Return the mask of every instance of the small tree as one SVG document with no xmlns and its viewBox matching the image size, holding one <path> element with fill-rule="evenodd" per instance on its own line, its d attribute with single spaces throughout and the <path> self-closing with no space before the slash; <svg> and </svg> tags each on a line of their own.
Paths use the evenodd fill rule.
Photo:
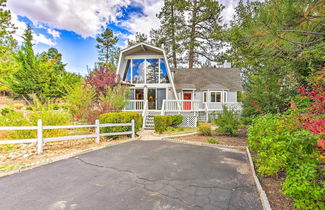
<svg viewBox="0 0 325 210">
<path fill-rule="evenodd" d="M 238 113 L 234 110 L 233 109 L 229 109 L 226 105 L 223 105 L 223 112 L 218 114 L 217 117 L 216 121 L 215 119 L 215 124 L 218 126 L 217 131 L 225 134 L 228 135 L 234 136 L 238 134 L 238 128 L 240 124 L 239 117 Z"/>
</svg>

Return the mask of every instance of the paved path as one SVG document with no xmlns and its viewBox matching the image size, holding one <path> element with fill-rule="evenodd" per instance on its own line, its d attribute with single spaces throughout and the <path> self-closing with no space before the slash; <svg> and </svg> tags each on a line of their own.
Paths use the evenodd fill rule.
<svg viewBox="0 0 325 210">
<path fill-rule="evenodd" d="M 125 210 L 132 209 L 213 209 L 251 209 L 255 210 L 262 209 L 254 183 L 245 153 L 231 151 L 202 146 L 198 146 L 159 141 L 133 141 L 81 155 L 77 157 L 57 162 L 6 177 L 0 178 L 0 209 L 36 210 L 41 209 L 117 209 Z"/>
</svg>

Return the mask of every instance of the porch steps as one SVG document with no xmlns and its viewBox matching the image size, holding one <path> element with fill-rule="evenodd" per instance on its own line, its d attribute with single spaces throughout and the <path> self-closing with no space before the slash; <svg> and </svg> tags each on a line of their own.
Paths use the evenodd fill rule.
<svg viewBox="0 0 325 210">
<path fill-rule="evenodd" d="M 160 115 L 160 112 L 150 112 L 150 110 L 147 114 L 145 122 L 145 129 L 153 129 L 154 127 L 154 116 L 156 115 Z"/>
</svg>

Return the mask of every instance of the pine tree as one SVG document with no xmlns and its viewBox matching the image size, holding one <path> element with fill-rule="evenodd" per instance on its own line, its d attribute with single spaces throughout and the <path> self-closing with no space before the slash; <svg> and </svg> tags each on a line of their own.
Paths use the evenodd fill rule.
<svg viewBox="0 0 325 210">
<path fill-rule="evenodd" d="M 109 66 L 109 61 L 114 57 L 115 45 L 118 41 L 118 37 L 114 36 L 113 32 L 108 28 L 106 28 L 103 33 L 99 35 L 96 39 L 96 40 L 98 43 L 96 46 L 98 50 L 99 56 L 99 61 L 101 62 L 105 62 L 105 66 Z"/>
<path fill-rule="evenodd" d="M 177 68 L 177 54 L 182 52 L 183 50 L 180 43 L 182 38 L 180 33 L 183 26 L 185 24 L 184 11 L 186 4 L 186 0 L 164 0 L 164 5 L 160 12 L 156 15 L 160 19 L 161 25 L 160 29 L 152 32 L 151 36 L 153 37 L 157 44 L 164 45 L 165 49 L 167 52 L 167 56 L 172 62 L 174 68 Z"/>
<path fill-rule="evenodd" d="M 134 40 L 130 40 L 130 39 L 127 41 L 128 45 L 128 47 L 135 45 L 142 42 L 147 43 L 149 43 L 149 39 L 147 35 L 143 33 L 137 32 L 136 31 L 135 38 Z"/>
<path fill-rule="evenodd" d="M 212 0 L 187 0 L 187 4 L 185 10 L 190 13 L 189 19 L 182 33 L 185 40 L 185 45 L 187 49 L 188 53 L 188 67 L 192 68 L 196 65 L 200 64 L 198 57 L 200 56 L 205 58 L 211 61 L 216 61 L 216 52 L 221 49 L 222 45 L 221 38 L 219 35 L 222 28 L 222 22 L 221 13 L 225 6 L 220 5 L 218 1 Z"/>
</svg>

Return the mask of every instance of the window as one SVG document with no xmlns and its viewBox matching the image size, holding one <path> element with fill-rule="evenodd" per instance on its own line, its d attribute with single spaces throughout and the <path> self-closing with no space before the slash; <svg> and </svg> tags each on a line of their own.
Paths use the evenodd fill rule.
<svg viewBox="0 0 325 210">
<path fill-rule="evenodd" d="M 210 99 L 211 97 L 211 102 L 221 102 L 221 92 L 211 92 L 211 96 Z"/>
<path fill-rule="evenodd" d="M 124 77 L 124 81 L 130 83 L 131 83 L 131 65 L 130 64 L 131 60 L 128 60 L 127 63 L 126 69 L 126 73 Z"/>
<path fill-rule="evenodd" d="M 137 84 L 141 84 L 145 83 L 145 60 L 143 59 L 133 59 L 132 62 L 132 82 Z"/>
<path fill-rule="evenodd" d="M 126 70 L 123 79 L 126 83 L 127 82 L 135 84 L 150 84 L 165 83 L 169 83 L 169 80 L 167 68 L 165 60 L 162 57 L 161 59 L 157 58 L 150 58 L 148 59 L 131 59 L 127 60 Z"/>
<path fill-rule="evenodd" d="M 169 83 L 169 80 L 166 66 L 165 61 L 164 59 L 160 59 L 160 83 Z"/>
<path fill-rule="evenodd" d="M 207 102 L 207 92 L 203 92 L 203 102 Z"/>
<path fill-rule="evenodd" d="M 146 62 L 146 82 L 149 83 L 158 83 L 159 81 L 159 59 L 147 59 Z"/>
</svg>

